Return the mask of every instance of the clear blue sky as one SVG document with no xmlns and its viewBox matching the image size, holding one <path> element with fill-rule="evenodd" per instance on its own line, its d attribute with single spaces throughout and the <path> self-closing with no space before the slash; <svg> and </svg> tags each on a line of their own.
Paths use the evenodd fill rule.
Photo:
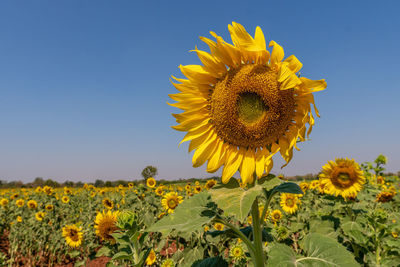
<svg viewBox="0 0 400 267">
<path fill-rule="evenodd" d="M 206 48 L 198 38 L 214 31 L 230 41 L 227 25 L 233 21 L 241 23 L 252 35 L 257 25 L 261 27 L 268 41 L 272 39 L 284 47 L 286 56 L 293 54 L 303 62 L 302 75 L 312 79 L 326 78 L 328 88 L 314 95 L 322 117 L 317 120 L 309 142 L 302 143 L 300 152 L 295 151 L 292 162 L 281 171 L 282 160 L 278 156 L 272 172 L 290 175 L 318 172 L 323 164 L 336 157 L 350 157 L 360 162 L 373 160 L 380 152 L 388 156 L 387 170 L 397 172 L 400 168 L 399 140 L 400 124 L 399 46 L 400 42 L 399 1 L 304 1 L 139 1 L 37 1 L 0 1 L 0 179 L 30 181 L 38 176 L 57 180 L 90 181 L 97 179 L 138 179 L 144 166 L 153 165 L 159 168 L 158 178 L 166 179 L 210 176 L 203 167 L 192 169 L 191 154 L 187 153 L 187 144 L 177 147 L 184 134 L 169 127 L 176 124 L 171 114 L 180 111 L 167 105 L 168 94 L 177 92 L 169 82 L 170 75 L 183 77 L 178 68 L 180 64 L 198 64 L 197 55 L 188 52 L 197 45 L 202 49 Z"/>
</svg>

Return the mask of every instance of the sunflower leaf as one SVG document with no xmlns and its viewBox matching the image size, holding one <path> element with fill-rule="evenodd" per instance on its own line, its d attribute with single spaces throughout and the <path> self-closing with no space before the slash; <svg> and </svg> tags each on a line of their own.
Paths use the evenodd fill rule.
<svg viewBox="0 0 400 267">
<path fill-rule="evenodd" d="M 289 193 L 296 194 L 304 194 L 304 193 L 299 186 L 295 183 L 290 182 L 286 182 L 274 187 L 273 192 Z"/>
<path fill-rule="evenodd" d="M 194 231 L 202 229 L 203 225 L 209 222 L 214 218 L 215 214 L 211 212 L 204 212 L 209 204 L 210 200 L 210 195 L 205 191 L 185 200 L 180 204 L 178 206 L 173 213 L 169 214 L 151 226 L 147 231 L 154 232 L 160 232 L 163 234 L 169 234 L 172 230 L 176 230 L 179 233 L 191 233 Z"/>
<path fill-rule="evenodd" d="M 209 191 L 211 195 L 212 200 L 217 204 L 219 208 L 223 209 L 227 216 L 234 215 L 239 221 L 243 221 L 248 215 L 251 209 L 251 207 L 254 201 L 262 192 L 263 187 L 261 185 L 257 185 L 247 190 L 240 187 L 233 188 L 227 187 L 218 187 L 213 189 Z"/>
</svg>

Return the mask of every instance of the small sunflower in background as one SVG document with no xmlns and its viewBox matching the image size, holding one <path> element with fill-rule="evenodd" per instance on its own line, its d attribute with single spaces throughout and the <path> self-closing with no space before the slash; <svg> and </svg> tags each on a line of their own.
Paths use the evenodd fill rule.
<svg viewBox="0 0 400 267">
<path fill-rule="evenodd" d="M 35 216 L 36 220 L 38 221 L 42 221 L 44 218 L 46 214 L 45 212 L 41 211 L 40 211 L 36 213 Z"/>
<path fill-rule="evenodd" d="M 68 196 L 63 196 L 61 199 L 63 203 L 67 203 L 65 204 L 69 203 L 70 199 Z"/>
<path fill-rule="evenodd" d="M 194 189 L 194 193 L 197 194 L 201 192 L 202 191 L 202 187 L 199 185 L 195 185 Z"/>
<path fill-rule="evenodd" d="M 308 189 L 309 187 L 309 184 L 306 182 L 301 182 L 299 185 L 301 189 L 305 194 Z"/>
<path fill-rule="evenodd" d="M 54 209 L 54 205 L 50 204 L 47 204 L 45 207 L 46 210 L 48 211 L 52 211 Z"/>
<path fill-rule="evenodd" d="M 310 106 L 314 106 L 315 114 L 319 116 L 318 111 L 315 107 L 313 93 L 326 89 L 326 80 L 313 80 L 297 75 L 303 65 L 293 54 L 284 60 L 284 49 L 274 41 L 270 41 L 269 46 L 274 48 L 268 52 L 264 35 L 260 27 L 256 28 L 254 38 L 249 34 L 242 25 L 234 22 L 228 28 L 234 45 L 224 42 L 222 37 L 211 31 L 211 35 L 217 40 L 200 37 L 210 48 L 210 53 L 194 49 L 203 65 L 194 65 L 180 66 L 180 70 L 187 79 L 173 78 L 177 81 L 172 83 L 179 93 L 168 95 L 177 102 L 170 105 L 184 111 L 180 114 L 173 114 L 178 125 L 171 128 L 187 133 L 181 142 L 190 141 L 189 152 L 195 150 L 192 160 L 193 167 L 199 167 L 207 162 L 207 171 L 213 173 L 223 166 L 221 182 L 226 183 L 239 170 L 243 184 L 253 183 L 253 174 L 260 178 L 264 172 L 269 173 L 273 165 L 272 156 L 279 152 L 286 162 L 285 167 L 293 157 L 293 148 L 298 149 L 297 143 L 306 140 L 311 131 L 315 121 Z"/>
<path fill-rule="evenodd" d="M 208 190 L 215 186 L 217 182 L 216 180 L 212 179 L 210 181 L 209 179 L 206 183 L 205 188 Z"/>
<path fill-rule="evenodd" d="M 95 227 L 94 225 L 96 235 L 98 235 L 102 240 L 106 240 L 112 242 L 110 243 L 115 243 L 115 239 L 110 235 L 113 233 L 119 228 L 116 226 L 119 214 L 119 211 L 111 212 L 109 209 L 106 213 L 103 209 L 103 212 L 98 212 L 95 219 Z"/>
<path fill-rule="evenodd" d="M 178 195 L 176 192 L 170 192 L 166 194 L 165 194 L 164 198 L 161 201 L 161 203 L 164 209 L 169 213 L 173 213 L 177 206 L 183 201 L 183 197 Z"/>
<path fill-rule="evenodd" d="M 70 225 L 66 225 L 66 226 L 62 228 L 62 235 L 65 239 L 68 246 L 69 245 L 71 247 L 76 248 L 80 246 L 82 242 L 83 238 L 82 227 L 79 227 L 79 228 L 74 224 Z"/>
<path fill-rule="evenodd" d="M 240 261 L 240 260 L 245 258 L 245 254 L 244 250 L 242 246 L 238 244 L 235 244 L 230 250 L 229 255 L 236 261 Z"/>
<path fill-rule="evenodd" d="M 161 263 L 161 267 L 173 267 L 175 266 L 175 262 L 171 259 L 167 259 L 165 260 Z"/>
<path fill-rule="evenodd" d="M 223 231 L 224 227 L 224 224 L 220 223 L 215 223 L 213 227 L 214 227 L 215 230 L 219 231 Z"/>
<path fill-rule="evenodd" d="M 314 189 L 318 188 L 319 184 L 319 180 L 312 180 L 309 186 L 310 189 Z"/>
<path fill-rule="evenodd" d="M 354 160 L 346 159 L 339 158 L 334 161 L 330 161 L 322 167 L 322 172 L 319 176 L 319 182 L 323 187 L 324 192 L 328 194 L 337 196 L 340 195 L 345 199 L 352 197 L 355 197 L 362 188 L 366 180 L 364 176 L 362 171 L 359 166 Z"/>
<path fill-rule="evenodd" d="M 18 208 L 19 206 L 20 208 L 24 206 L 25 201 L 22 199 L 17 199 L 19 200 L 15 200 L 17 201 L 15 202 Z"/>
<path fill-rule="evenodd" d="M 392 200 L 396 194 L 396 191 L 384 191 L 386 190 L 382 191 L 378 194 L 377 194 L 376 198 L 376 202 L 380 202 L 383 203 L 388 202 Z"/>
<path fill-rule="evenodd" d="M 9 202 L 9 200 L 5 198 L 4 198 L 0 200 L 0 204 L 3 208 L 4 207 L 8 206 Z"/>
<path fill-rule="evenodd" d="M 150 188 L 154 188 L 156 185 L 156 180 L 152 177 L 148 178 L 146 181 L 146 185 Z"/>
<path fill-rule="evenodd" d="M 102 203 L 104 206 L 105 207 L 108 209 L 112 209 L 114 206 L 113 200 L 112 202 L 109 198 L 104 198 L 102 201 Z"/>
<path fill-rule="evenodd" d="M 271 218 L 274 223 L 276 223 L 282 219 L 282 212 L 279 210 L 273 210 L 271 213 Z"/>
<path fill-rule="evenodd" d="M 19 222 L 19 223 L 23 221 L 21 220 L 23 220 L 21 216 L 17 216 L 17 222 Z"/>
<path fill-rule="evenodd" d="M 38 206 L 37 202 L 34 200 L 30 200 L 27 202 L 27 206 L 31 209 L 36 209 Z"/>
<path fill-rule="evenodd" d="M 156 195 L 161 196 L 164 194 L 163 187 L 162 186 L 158 186 L 155 191 Z"/>
<path fill-rule="evenodd" d="M 280 199 L 280 205 L 284 211 L 291 214 L 297 211 L 301 202 L 299 198 L 294 194 L 286 193 L 282 193 Z"/>
<path fill-rule="evenodd" d="M 149 254 L 147 258 L 146 257 L 146 261 L 145 263 L 150 266 L 154 264 L 156 260 L 156 255 L 153 249 L 152 249 Z"/>
</svg>

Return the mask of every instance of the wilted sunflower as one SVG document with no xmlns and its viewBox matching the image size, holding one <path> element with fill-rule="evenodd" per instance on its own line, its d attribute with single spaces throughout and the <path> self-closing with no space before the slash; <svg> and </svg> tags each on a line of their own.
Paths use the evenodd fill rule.
<svg viewBox="0 0 400 267">
<path fill-rule="evenodd" d="M 286 193 L 282 193 L 280 199 L 280 205 L 284 211 L 291 214 L 295 212 L 296 212 L 299 207 L 300 201 L 296 195 L 294 194 Z"/>
<path fill-rule="evenodd" d="M 66 225 L 66 226 L 62 228 L 62 234 L 66 241 L 67 245 L 68 245 L 75 248 L 80 246 L 83 238 L 82 227 L 79 227 L 79 229 L 76 225 L 72 224 L 74 225 Z"/>
<path fill-rule="evenodd" d="M 68 196 L 63 196 L 61 199 L 63 203 L 69 203 L 70 200 Z"/>
<path fill-rule="evenodd" d="M 119 211 L 112 212 L 108 209 L 107 214 L 103 209 L 102 213 L 98 212 L 98 213 L 95 220 L 95 227 L 94 225 L 96 235 L 97 235 L 103 239 L 103 240 L 107 240 L 114 244 L 115 240 L 111 235 L 111 234 L 115 232 L 118 228 L 116 225 L 118 219 Z"/>
<path fill-rule="evenodd" d="M 152 177 L 148 178 L 146 181 L 146 185 L 150 188 L 154 188 L 156 184 L 156 180 Z"/>
<path fill-rule="evenodd" d="M 330 161 L 322 167 L 322 172 L 319 176 L 319 182 L 323 187 L 323 191 L 326 193 L 337 196 L 340 195 L 346 199 L 350 197 L 355 197 L 362 187 L 365 182 L 365 178 L 362 171 L 359 166 L 355 161 L 345 158 L 347 159 L 336 159 L 334 163 L 334 161 Z"/>
<path fill-rule="evenodd" d="M 145 263 L 147 264 L 145 265 L 153 265 L 155 263 L 156 259 L 156 255 L 153 249 L 152 249 L 149 254 L 147 258 Z"/>
<path fill-rule="evenodd" d="M 114 206 L 113 200 L 112 202 L 109 198 L 106 198 L 102 200 L 103 205 L 108 209 L 112 209 Z"/>
<path fill-rule="evenodd" d="M 271 213 L 271 218 L 274 223 L 275 223 L 281 220 L 282 216 L 282 214 L 280 210 L 273 210 Z"/>
<path fill-rule="evenodd" d="M 178 195 L 176 192 L 168 192 L 161 201 L 161 203 L 164 209 L 169 213 L 173 213 L 176 207 L 183 201 L 183 197 Z"/>
<path fill-rule="evenodd" d="M 41 221 L 42 221 L 46 214 L 45 212 L 41 211 L 40 211 L 36 213 L 35 216 L 36 220 Z"/>
<path fill-rule="evenodd" d="M 38 206 L 37 202 L 34 200 L 30 200 L 27 202 L 27 206 L 31 209 L 36 209 Z"/>
<path fill-rule="evenodd" d="M 19 207 L 23 207 L 25 202 L 24 201 L 23 199 L 20 199 L 16 200 L 16 205 Z"/>
<path fill-rule="evenodd" d="M 279 151 L 286 162 L 285 167 L 292 158 L 294 148 L 298 149 L 296 145 L 297 141 L 305 141 L 314 124 L 314 118 L 311 111 L 311 104 L 313 104 L 317 117 L 319 115 L 314 103 L 313 92 L 324 90 L 326 86 L 325 80 L 311 80 L 297 75 L 303 64 L 293 55 L 284 60 L 284 49 L 274 41 L 269 42 L 269 47 L 273 47 L 272 52 L 267 51 L 266 41 L 260 27 L 256 27 L 254 39 L 240 24 L 234 22 L 228 28 L 234 45 L 227 43 L 220 36 L 211 32 L 216 41 L 203 37 L 199 38 L 210 47 L 211 53 L 194 49 L 203 65 L 194 65 L 180 66 L 180 70 L 188 79 L 180 79 L 173 77 L 178 83 L 172 83 L 180 93 L 169 96 L 178 103 L 169 104 L 183 110 L 182 114 L 173 114 L 179 124 L 171 128 L 187 133 L 181 142 L 190 141 L 189 152 L 195 150 L 192 161 L 194 167 L 199 167 L 207 161 L 207 172 L 216 172 L 223 164 L 222 180 L 225 184 L 239 170 L 243 183 L 253 183 L 253 173 L 260 178 L 264 172 L 269 173 L 273 165 L 272 156 Z"/>
</svg>

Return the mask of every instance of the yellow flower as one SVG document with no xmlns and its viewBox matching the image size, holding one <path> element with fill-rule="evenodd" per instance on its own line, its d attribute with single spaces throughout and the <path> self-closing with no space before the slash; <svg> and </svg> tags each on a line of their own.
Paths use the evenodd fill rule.
<svg viewBox="0 0 400 267">
<path fill-rule="evenodd" d="M 194 193 L 197 194 L 201 192 L 202 191 L 202 187 L 200 185 L 196 185 L 194 188 Z"/>
<path fill-rule="evenodd" d="M 271 218 L 274 223 L 275 223 L 281 220 L 282 216 L 282 214 L 280 210 L 273 210 L 271 213 Z"/>
<path fill-rule="evenodd" d="M 134 187 L 134 184 L 132 183 L 128 183 L 128 186 L 130 189 Z"/>
<path fill-rule="evenodd" d="M 310 189 L 314 189 L 318 188 L 319 184 L 319 180 L 315 180 L 311 181 L 311 182 L 309 186 Z"/>
<path fill-rule="evenodd" d="M 113 200 L 112 202 L 109 198 L 104 198 L 102 202 L 104 206 L 108 209 L 112 209 L 114 206 Z"/>
<path fill-rule="evenodd" d="M 187 191 L 191 191 L 191 186 L 189 182 L 186 186 L 185 184 L 185 190 Z"/>
<path fill-rule="evenodd" d="M 40 211 L 36 213 L 35 216 L 36 220 L 41 221 L 42 221 L 44 217 L 46 214 L 45 212 L 41 211 Z"/>
<path fill-rule="evenodd" d="M 169 213 L 173 213 L 176 207 L 183 201 L 183 197 L 178 195 L 176 192 L 168 192 L 161 201 L 161 203 L 164 209 Z"/>
<path fill-rule="evenodd" d="M 12 200 L 16 199 L 19 195 L 20 194 L 16 193 L 12 195 L 11 195 L 10 199 Z"/>
<path fill-rule="evenodd" d="M 64 194 L 68 195 L 71 194 L 72 194 L 72 190 L 66 187 L 64 187 Z"/>
<path fill-rule="evenodd" d="M 179 66 L 186 79 L 173 78 L 178 82 L 173 84 L 180 93 L 168 95 L 177 102 L 170 105 L 183 110 L 182 114 L 173 114 L 179 124 L 171 128 L 187 133 L 181 142 L 190 141 L 189 152 L 195 150 L 192 160 L 194 167 L 198 167 L 207 162 L 207 171 L 212 173 L 224 165 L 222 173 L 222 182 L 226 183 L 239 170 L 243 184 L 253 183 L 253 172 L 259 179 L 264 172 L 269 173 L 273 165 L 272 156 L 280 151 L 287 165 L 292 158 L 293 148 L 297 148 L 297 142 L 306 140 L 307 123 L 309 127 L 307 137 L 315 123 L 311 110 L 311 103 L 315 107 L 312 93 L 326 88 L 326 82 L 322 80 L 313 81 L 304 77 L 299 78 L 297 74 L 302 67 L 302 63 L 293 55 L 284 60 L 284 49 L 273 40 L 268 45 L 274 48 L 269 52 L 261 29 L 257 26 L 254 38 L 239 24 L 234 22 L 228 27 L 234 45 L 226 42 L 219 36 L 212 32 L 215 41 L 203 37 L 199 38 L 210 47 L 211 53 L 194 49 L 204 65 L 195 65 Z M 314 113 L 319 116 L 317 109 Z"/>
<path fill-rule="evenodd" d="M 43 188 L 43 192 L 44 192 L 48 195 L 52 195 L 54 191 L 52 187 L 48 186 L 44 186 Z"/>
<path fill-rule="evenodd" d="M 245 257 L 245 254 L 242 246 L 240 245 L 234 245 L 230 250 L 230 255 L 234 260 L 238 261 Z"/>
<path fill-rule="evenodd" d="M 224 227 L 224 224 L 220 223 L 215 223 L 213 227 L 214 227 L 215 230 L 219 231 L 223 231 Z"/>
<path fill-rule="evenodd" d="M 396 192 L 390 191 L 384 191 L 380 192 L 376 197 L 376 201 L 378 202 L 382 202 L 383 203 L 391 201 L 396 194 Z"/>
<path fill-rule="evenodd" d="M 393 232 L 391 233 L 394 238 L 398 238 L 398 233 L 397 232 Z"/>
<path fill-rule="evenodd" d="M 146 184 L 149 188 L 154 188 L 156 184 L 156 180 L 153 178 L 151 177 L 147 179 Z"/>
<path fill-rule="evenodd" d="M 380 176 L 378 176 L 377 179 L 377 184 L 385 184 L 385 181 L 384 177 Z"/>
<path fill-rule="evenodd" d="M 212 188 L 212 187 L 216 185 L 217 181 L 213 179 L 209 180 L 206 182 L 205 188 L 208 190 Z"/>
<path fill-rule="evenodd" d="M 24 201 L 23 199 L 20 199 L 16 200 L 16 205 L 19 207 L 23 207 L 25 202 Z"/>
<path fill-rule="evenodd" d="M 37 202 L 34 200 L 30 200 L 27 202 L 27 206 L 31 209 L 36 209 L 38 206 Z"/>
<path fill-rule="evenodd" d="M 155 263 L 156 259 L 156 255 L 153 249 L 152 249 L 149 254 L 146 260 L 146 265 L 153 265 Z"/>
<path fill-rule="evenodd" d="M 76 248 L 80 246 L 83 238 L 82 227 L 79 227 L 79 228 L 74 224 L 70 225 L 66 225 L 66 226 L 62 228 L 62 234 L 66 241 L 67 245 L 68 245 L 71 247 Z"/>
<path fill-rule="evenodd" d="M 0 204 L 2 207 L 6 207 L 8 205 L 9 201 L 8 199 L 3 198 L 2 200 L 1 198 Z"/>
<path fill-rule="evenodd" d="M 70 200 L 68 196 L 63 196 L 61 199 L 63 203 L 69 203 Z"/>
<path fill-rule="evenodd" d="M 39 185 L 37 188 L 36 186 L 35 192 L 37 193 L 41 193 L 43 191 L 41 187 Z"/>
<path fill-rule="evenodd" d="M 299 207 L 300 201 L 296 195 L 294 194 L 286 193 L 282 193 L 281 196 L 280 201 L 280 205 L 284 211 L 291 214 L 295 212 L 296 212 Z"/>
<path fill-rule="evenodd" d="M 167 259 L 163 261 L 161 265 L 161 267 L 173 267 L 175 266 L 175 262 L 171 259 Z"/>
<path fill-rule="evenodd" d="M 161 186 L 157 187 L 155 191 L 156 195 L 161 196 L 164 194 L 163 188 L 164 187 Z"/>
<path fill-rule="evenodd" d="M 107 240 L 111 242 L 111 243 L 115 243 L 115 239 L 110 235 L 115 232 L 118 228 L 116 225 L 118 219 L 119 213 L 119 211 L 112 212 L 108 209 L 107 214 L 103 209 L 103 213 L 98 212 L 95 221 L 95 227 L 94 225 L 96 235 L 98 235 L 103 240 Z"/>
<path fill-rule="evenodd" d="M 365 182 L 365 178 L 362 171 L 359 166 L 354 160 L 350 160 L 346 158 L 347 159 L 337 159 L 334 161 L 330 161 L 322 167 L 322 172 L 319 176 L 319 181 L 323 188 L 324 192 L 336 196 L 341 195 L 345 199 L 351 197 L 355 197 L 362 187 Z"/>
<path fill-rule="evenodd" d="M 17 222 L 22 222 L 22 217 L 21 216 L 17 216 Z"/>
<path fill-rule="evenodd" d="M 51 204 L 47 204 L 45 207 L 46 210 L 50 211 L 54 209 L 54 206 Z"/>
<path fill-rule="evenodd" d="M 309 184 L 306 182 L 301 182 L 299 185 L 303 192 L 306 193 L 307 189 L 309 188 Z"/>
<path fill-rule="evenodd" d="M 207 226 L 204 226 L 204 232 L 210 231 L 208 230 L 210 229 L 209 226 L 205 225 Z"/>
</svg>

